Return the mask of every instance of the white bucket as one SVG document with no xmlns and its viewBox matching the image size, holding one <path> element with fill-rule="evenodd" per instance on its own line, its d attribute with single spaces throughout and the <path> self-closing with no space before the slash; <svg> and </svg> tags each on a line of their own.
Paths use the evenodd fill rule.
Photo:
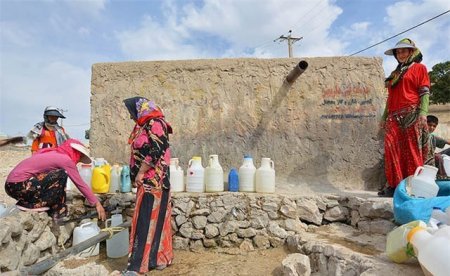
<svg viewBox="0 0 450 276">
<path fill-rule="evenodd" d="M 256 192 L 261 193 L 274 193 L 275 191 L 275 175 L 274 162 L 269 158 L 262 158 L 261 165 L 256 171 L 255 182 L 256 180 Z"/>
<path fill-rule="evenodd" d="M 435 181 L 436 176 L 438 169 L 435 167 L 427 165 L 422 166 L 418 166 L 416 170 L 414 175 L 411 179 L 411 195 L 418 198 L 433 198 L 438 194 L 439 188 Z"/>
<path fill-rule="evenodd" d="M 222 168 L 218 160 L 218 155 L 210 155 L 209 160 L 209 164 L 207 168 L 205 170 L 205 186 L 206 192 L 223 192 L 224 190 L 224 182 L 223 177 L 224 173 Z"/>
<path fill-rule="evenodd" d="M 204 168 L 201 163 L 201 157 L 195 156 L 188 162 L 189 166 L 187 170 L 186 185 L 186 191 L 189 192 L 204 192 L 205 190 L 204 179 Z"/>
<path fill-rule="evenodd" d="M 170 168 L 169 166 L 170 174 L 170 183 L 171 191 L 174 192 L 182 192 L 185 190 L 184 183 L 184 173 L 183 169 L 179 166 L 179 159 L 177 158 L 171 158 L 170 161 Z"/>
<path fill-rule="evenodd" d="M 129 239 L 129 232 L 127 228 L 120 232 L 121 233 L 116 233 L 111 239 L 106 240 L 107 252 L 107 257 L 112 258 L 118 258 L 128 255 Z M 105 223 L 106 227 L 114 227 L 122 223 L 123 219 L 121 214 L 115 214 L 111 216 L 111 218 L 106 220 Z"/>
<path fill-rule="evenodd" d="M 254 192 L 256 191 L 255 182 L 255 177 L 256 167 L 254 166 L 252 157 L 248 156 L 244 156 L 243 164 L 239 169 L 239 191 L 242 192 Z"/>
<path fill-rule="evenodd" d="M 99 234 L 100 233 L 100 229 L 95 222 L 87 222 L 74 229 L 73 236 L 73 245 L 79 244 L 80 243 Z M 95 256 L 99 254 L 99 243 L 96 244 L 96 245 L 89 248 L 79 253 L 79 256 L 84 257 Z"/>
</svg>

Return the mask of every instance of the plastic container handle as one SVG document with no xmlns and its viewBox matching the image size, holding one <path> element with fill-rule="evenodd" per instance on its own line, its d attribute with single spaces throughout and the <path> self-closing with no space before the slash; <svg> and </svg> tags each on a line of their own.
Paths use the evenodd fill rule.
<svg viewBox="0 0 450 276">
<path fill-rule="evenodd" d="M 105 222 L 105 227 L 107 228 L 111 226 L 109 224 L 108 226 L 108 221 L 111 225 L 111 219 L 106 219 Z"/>
<path fill-rule="evenodd" d="M 188 163 L 188 167 L 191 167 L 193 159 L 190 159 Z"/>
<path fill-rule="evenodd" d="M 274 161 L 272 160 L 270 160 L 270 164 L 272 168 L 273 170 L 274 168 Z"/>
<path fill-rule="evenodd" d="M 102 170 L 101 174 L 105 176 L 106 180 L 106 183 L 110 183 L 110 178 L 108 173 L 104 170 Z"/>
<path fill-rule="evenodd" d="M 81 225 L 80 224 L 80 228 L 83 228 L 89 225 L 92 225 L 92 222 L 87 222 L 85 223 Z"/>
<path fill-rule="evenodd" d="M 424 168 L 422 166 L 418 166 L 420 167 L 417 167 L 415 171 L 414 176 L 417 176 L 418 175 L 420 170 Z"/>
</svg>

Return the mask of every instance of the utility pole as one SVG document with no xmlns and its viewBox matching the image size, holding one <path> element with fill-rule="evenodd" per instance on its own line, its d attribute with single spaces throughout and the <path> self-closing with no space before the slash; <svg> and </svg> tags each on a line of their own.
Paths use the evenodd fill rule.
<svg viewBox="0 0 450 276">
<path fill-rule="evenodd" d="M 291 58 L 293 57 L 292 44 L 296 42 L 297 41 L 301 40 L 304 37 L 292 37 L 292 30 L 289 30 L 289 35 L 287 36 L 282 35 L 278 38 L 274 40 L 274 42 L 278 41 L 282 41 L 287 40 L 288 44 L 289 58 Z"/>
</svg>

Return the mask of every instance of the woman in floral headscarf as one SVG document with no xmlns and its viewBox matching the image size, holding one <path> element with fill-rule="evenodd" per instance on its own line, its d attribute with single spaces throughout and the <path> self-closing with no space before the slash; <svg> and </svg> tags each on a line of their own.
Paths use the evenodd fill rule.
<svg viewBox="0 0 450 276">
<path fill-rule="evenodd" d="M 126 276 L 135 273 L 145 273 L 152 269 L 162 269 L 171 264 L 173 259 L 171 225 L 170 185 L 169 178 L 170 151 L 168 134 L 173 132 L 170 125 L 165 120 L 161 109 L 154 102 L 142 97 L 135 97 L 124 100 L 125 105 L 136 124 L 129 138 L 132 153 L 130 161 L 131 179 L 137 188 L 136 205 L 131 225 L 130 244 L 128 266 Z"/>
<path fill-rule="evenodd" d="M 422 55 L 420 51 L 412 40 L 405 38 L 400 41 L 392 48 L 385 52 L 386 55 L 393 55 L 396 59 L 398 63 L 396 68 L 385 81 L 386 86 L 388 90 L 388 97 L 385 110 L 381 121 L 380 126 L 385 129 L 385 171 L 388 185 L 377 195 L 381 196 L 392 197 L 396 186 L 405 178 L 413 174 L 418 166 L 422 166 L 427 158 L 428 150 L 428 140 L 427 117 L 429 102 L 430 86 L 430 82 L 426 66 L 420 63 L 422 60 Z"/>
</svg>

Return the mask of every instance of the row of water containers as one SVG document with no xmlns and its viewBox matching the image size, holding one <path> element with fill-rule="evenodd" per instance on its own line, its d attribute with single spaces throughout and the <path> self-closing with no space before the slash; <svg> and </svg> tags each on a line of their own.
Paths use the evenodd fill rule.
<svg viewBox="0 0 450 276">
<path fill-rule="evenodd" d="M 103 158 L 95 158 L 92 164 L 79 164 L 78 169 L 81 178 L 86 182 L 93 192 L 98 194 L 123 192 L 124 193 L 135 191 L 131 184 L 130 173 L 130 167 L 127 165 L 122 165 L 115 164 L 112 166 Z M 73 186 L 72 181 L 68 178 L 66 186 L 66 190 L 71 190 Z"/>
<path fill-rule="evenodd" d="M 224 172 L 219 162 L 218 155 L 210 155 L 207 168 L 203 167 L 201 157 L 195 156 L 189 160 L 186 175 L 186 183 L 184 180 L 184 170 L 179 166 L 179 162 L 178 158 L 171 158 L 170 163 L 170 176 L 171 190 L 175 192 L 221 192 L 225 190 L 224 179 Z M 257 170 L 253 162 L 253 158 L 249 155 L 245 155 L 241 166 L 238 171 L 234 168 L 231 169 L 228 176 L 228 191 L 268 193 L 275 193 L 275 173 L 274 162 L 269 158 L 262 158 L 261 165 Z"/>
</svg>

